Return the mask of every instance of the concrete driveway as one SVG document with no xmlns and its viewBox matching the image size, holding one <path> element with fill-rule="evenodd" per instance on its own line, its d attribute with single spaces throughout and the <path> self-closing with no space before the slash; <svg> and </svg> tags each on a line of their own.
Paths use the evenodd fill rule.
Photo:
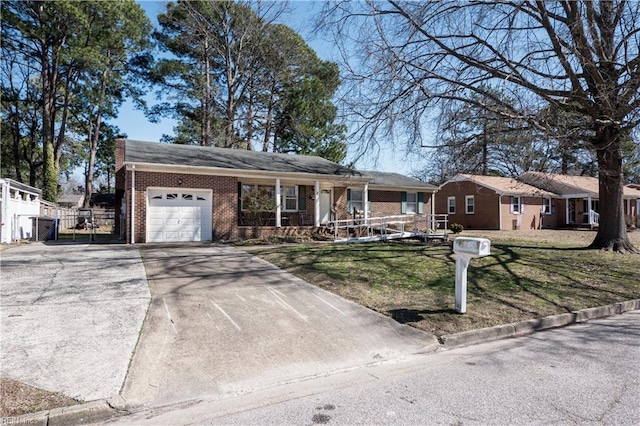
<svg viewBox="0 0 640 426">
<path fill-rule="evenodd" d="M 386 317 L 313 286 L 258 258 L 233 248 L 207 245 L 149 245 L 141 249 L 152 293 L 152 305 L 123 392 L 128 405 L 160 405 L 199 398 L 242 394 L 279 385 L 327 375 L 371 364 L 408 357 L 414 354 L 435 349 L 438 344 L 434 336 L 398 323 Z"/>
<path fill-rule="evenodd" d="M 120 393 L 148 306 L 150 297 L 143 265 L 137 248 L 117 245 L 49 245 L 35 243 L 3 250 L 0 255 L 2 282 L 0 289 L 0 375 L 86 401 L 111 397 Z"/>
</svg>

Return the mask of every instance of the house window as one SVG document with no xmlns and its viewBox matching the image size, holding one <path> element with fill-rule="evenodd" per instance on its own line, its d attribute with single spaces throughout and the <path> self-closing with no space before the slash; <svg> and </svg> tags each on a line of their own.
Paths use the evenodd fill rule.
<svg viewBox="0 0 640 426">
<path fill-rule="evenodd" d="M 273 204 L 267 211 L 275 211 L 275 186 L 255 185 L 243 184 L 241 192 L 241 210 L 245 211 L 244 201 L 245 197 L 253 191 L 258 191 L 258 194 L 265 195 L 272 200 Z M 281 204 L 283 211 L 298 211 L 298 186 L 281 186 L 280 196 L 281 198 Z M 262 199 L 263 204 L 267 204 Z"/>
<path fill-rule="evenodd" d="M 281 203 L 284 211 L 298 211 L 298 186 L 285 186 L 281 188 L 281 195 L 282 199 Z"/>
<path fill-rule="evenodd" d="M 456 202 L 455 197 L 448 197 L 447 200 L 447 208 L 448 214 L 455 214 L 456 212 Z"/>
<path fill-rule="evenodd" d="M 549 215 L 553 214 L 553 210 L 554 210 L 551 198 L 545 198 L 547 197 L 543 198 L 542 199 L 542 204 L 541 213 L 545 215 Z"/>
<path fill-rule="evenodd" d="M 469 195 L 465 196 L 465 213 L 468 214 L 474 214 L 475 212 L 474 196 L 472 195 Z"/>
<path fill-rule="evenodd" d="M 273 211 L 275 208 L 275 186 L 250 185 L 246 184 L 242 184 L 241 195 L 241 210 L 245 212 L 248 208 L 244 205 L 246 196 L 254 192 L 258 195 L 262 196 L 263 195 L 266 197 L 259 197 L 262 198 L 268 198 L 273 202 L 268 207 L 265 199 L 260 199 L 256 198 L 255 202 L 263 205 L 262 207 L 258 206 L 260 208 L 265 211 Z"/>
<path fill-rule="evenodd" d="M 510 200 L 510 212 L 513 214 L 520 214 L 524 212 L 524 198 L 522 197 L 511 197 Z"/>
<path fill-rule="evenodd" d="M 417 193 L 406 192 L 406 206 L 405 213 L 408 214 L 413 214 L 417 213 L 417 204 L 418 200 Z"/>
<path fill-rule="evenodd" d="M 358 190 L 352 189 L 349 191 L 348 204 L 348 208 L 349 212 L 353 212 L 354 209 L 358 211 L 364 211 L 363 204 L 363 190 Z"/>
</svg>

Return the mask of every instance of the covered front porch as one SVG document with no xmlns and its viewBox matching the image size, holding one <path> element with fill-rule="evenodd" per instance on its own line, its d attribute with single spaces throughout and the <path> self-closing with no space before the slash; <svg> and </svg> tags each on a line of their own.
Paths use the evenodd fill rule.
<svg viewBox="0 0 640 426">
<path fill-rule="evenodd" d="M 563 197 L 565 206 L 565 225 L 572 226 L 588 226 L 592 228 L 597 228 L 599 225 L 599 199 L 591 195 L 586 194 L 582 195 L 568 196 Z"/>
<path fill-rule="evenodd" d="M 364 179 L 356 177 L 316 180 L 286 177 L 238 179 L 238 211 L 237 215 L 239 227 L 283 228 L 292 227 L 301 227 L 318 228 L 343 217 L 346 212 L 346 200 L 347 188 L 354 187 L 363 189 L 363 193 L 367 194 L 367 183 Z"/>
</svg>

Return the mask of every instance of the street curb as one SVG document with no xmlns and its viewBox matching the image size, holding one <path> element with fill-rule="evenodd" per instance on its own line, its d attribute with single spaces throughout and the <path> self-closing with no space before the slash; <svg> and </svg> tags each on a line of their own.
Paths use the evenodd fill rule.
<svg viewBox="0 0 640 426">
<path fill-rule="evenodd" d="M 125 403 L 123 398 L 119 395 L 109 399 L 99 400 L 72 406 L 64 407 L 41 411 L 36 413 L 26 414 L 10 418 L 3 418 L 3 420 L 10 419 L 8 423 L 1 424 L 25 424 L 43 426 L 74 425 L 93 424 L 111 419 L 125 410 Z"/>
<path fill-rule="evenodd" d="M 640 310 L 640 299 L 633 300 L 561 314 L 492 327 L 452 334 L 440 337 L 441 344 L 444 349 L 450 349 L 473 345 L 487 342 L 530 334 L 534 332 L 556 328 L 587 321 L 591 319 L 602 318 L 635 310 Z"/>
<path fill-rule="evenodd" d="M 442 336 L 440 339 L 442 347 L 446 350 L 529 334 L 535 332 L 569 325 L 587 321 L 591 319 L 602 318 L 630 311 L 640 310 L 640 298 L 628 301 L 556 315 L 514 323 Z M 14 417 L 2 418 L 0 424 L 23 424 L 49 426 L 66 425 L 78 425 L 102 422 L 127 412 L 127 403 L 122 396 L 118 395 L 108 399 L 99 400 L 73 406 L 58 408 Z"/>
</svg>

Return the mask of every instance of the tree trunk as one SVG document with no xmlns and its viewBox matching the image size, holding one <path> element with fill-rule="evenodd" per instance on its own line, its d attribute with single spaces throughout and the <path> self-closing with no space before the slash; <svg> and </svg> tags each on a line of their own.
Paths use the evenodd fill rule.
<svg viewBox="0 0 640 426">
<path fill-rule="evenodd" d="M 619 132 L 615 129 L 606 128 L 598 132 L 596 145 L 599 173 L 599 197 L 600 217 L 597 235 L 589 247 L 592 248 L 610 250 L 624 253 L 628 252 L 640 253 L 640 251 L 632 245 L 627 234 L 623 208 L 623 195 L 624 181 L 623 174 L 621 140 Z"/>
<path fill-rule="evenodd" d="M 109 66 L 108 66 L 103 69 L 98 108 L 95 120 L 95 130 L 92 134 L 90 130 L 90 150 L 87 173 L 86 174 L 84 207 L 87 208 L 90 206 L 91 197 L 93 192 L 93 187 L 95 163 L 98 145 L 101 123 L 104 101 L 106 93 L 107 78 Z M 89 131 L 93 126 L 90 118 L 89 121 Z M 108 53 L 107 57 L 109 60 L 110 56 Z"/>
<path fill-rule="evenodd" d="M 268 152 L 271 140 L 271 136 L 272 132 L 274 111 L 275 84 L 276 83 L 272 84 L 269 96 L 269 100 L 267 110 L 267 119 L 265 124 L 265 128 L 263 144 L 263 152 Z M 274 153 L 275 151 L 275 140 L 274 142 Z"/>
<path fill-rule="evenodd" d="M 13 148 L 14 164 L 16 175 L 16 180 L 23 183 L 21 170 L 20 141 L 21 137 L 20 132 L 19 120 L 19 116 L 16 107 L 16 112 L 12 115 L 11 119 L 13 123 L 14 127 L 13 134 Z"/>
<path fill-rule="evenodd" d="M 48 46 L 43 43 L 42 48 L 42 70 L 41 77 L 43 89 L 42 90 L 42 117 L 43 171 L 43 199 L 54 202 L 57 200 L 57 172 L 54 161 L 54 145 L 53 141 L 54 137 L 53 133 L 55 104 L 54 96 L 55 88 L 55 70 L 49 68 Z"/>
<path fill-rule="evenodd" d="M 209 51 L 208 39 L 205 38 L 204 52 L 205 72 L 205 86 L 204 97 L 205 97 L 202 108 L 201 139 L 201 145 L 206 146 L 211 146 L 211 74 L 210 76 L 211 68 L 209 54 L 208 49 Z"/>
</svg>

